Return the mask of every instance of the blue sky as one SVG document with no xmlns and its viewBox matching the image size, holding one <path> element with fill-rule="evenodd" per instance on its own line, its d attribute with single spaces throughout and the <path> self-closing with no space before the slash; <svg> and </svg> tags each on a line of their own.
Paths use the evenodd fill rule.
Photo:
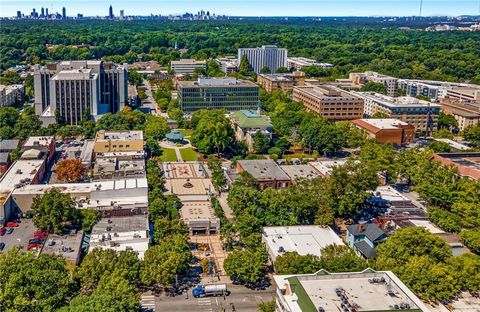
<svg viewBox="0 0 480 312">
<path fill-rule="evenodd" d="M 32 8 L 36 8 L 38 12 L 41 7 L 49 8 L 49 12 L 60 12 L 64 5 L 67 9 L 67 15 L 74 16 L 79 12 L 87 16 L 104 16 L 108 14 L 108 8 L 111 3 L 115 15 L 119 15 L 119 9 L 125 9 L 125 15 L 174 14 L 189 12 L 196 12 L 201 9 L 208 10 L 212 13 L 242 16 L 394 16 L 405 16 L 418 15 L 421 0 L 243 0 L 239 1 L 233 0 L 211 0 L 207 1 L 195 0 L 114 0 L 107 1 L 91 0 L 53 0 L 47 1 L 33 0 L 0 0 L 0 16 L 14 16 L 19 9 L 23 14 L 31 12 Z M 423 0 L 423 15 L 474 15 L 479 14 L 480 0 Z"/>
</svg>

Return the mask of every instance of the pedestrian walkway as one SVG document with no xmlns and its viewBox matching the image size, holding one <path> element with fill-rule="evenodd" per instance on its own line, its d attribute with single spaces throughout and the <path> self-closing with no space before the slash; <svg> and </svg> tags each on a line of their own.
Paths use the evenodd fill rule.
<svg viewBox="0 0 480 312">
<path fill-rule="evenodd" d="M 204 311 L 208 312 L 213 311 L 212 305 L 211 298 L 199 298 L 198 300 L 197 298 L 198 311 Z"/>
<path fill-rule="evenodd" d="M 140 303 L 143 310 L 144 308 L 144 311 L 148 311 L 155 312 L 155 296 L 153 295 L 142 295 L 141 298 Z"/>
<path fill-rule="evenodd" d="M 177 160 L 178 162 L 182 162 L 183 160 L 182 156 L 180 152 L 180 149 L 177 147 L 173 148 L 175 149 L 176 157 L 177 155 Z"/>
</svg>

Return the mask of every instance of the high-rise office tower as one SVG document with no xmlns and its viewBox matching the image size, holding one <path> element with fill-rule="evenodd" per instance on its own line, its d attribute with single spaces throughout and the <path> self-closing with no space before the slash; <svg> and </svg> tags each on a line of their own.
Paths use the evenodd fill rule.
<svg viewBox="0 0 480 312">
<path fill-rule="evenodd" d="M 114 15 L 113 14 L 113 9 L 111 5 L 110 4 L 109 11 L 109 19 L 113 19 Z"/>
<path fill-rule="evenodd" d="M 62 9 L 62 19 L 66 20 L 65 19 L 67 18 L 66 13 L 66 9 L 64 6 Z"/>
<path fill-rule="evenodd" d="M 17 19 L 21 19 L 22 15 L 21 11 L 17 11 Z"/>
<path fill-rule="evenodd" d="M 41 18 L 45 17 L 45 12 L 43 7 L 41 8 L 41 12 L 40 16 Z"/>
<path fill-rule="evenodd" d="M 45 15 L 48 19 L 49 17 L 49 12 L 47 7 L 45 11 Z"/>
<path fill-rule="evenodd" d="M 35 108 L 36 114 L 46 119 L 60 118 L 68 124 L 77 125 L 86 114 L 95 118 L 109 112 L 114 113 L 123 109 L 128 100 L 128 75 L 125 67 L 102 61 L 63 61 L 41 67 L 37 65 L 34 74 Z"/>
<path fill-rule="evenodd" d="M 124 16 L 124 10 L 120 10 L 120 18 L 122 18 L 123 20 Z"/>
<path fill-rule="evenodd" d="M 263 67 L 268 67 L 271 73 L 275 73 L 279 67 L 286 67 L 287 63 L 287 49 L 282 48 L 272 45 L 265 45 L 259 48 L 240 48 L 238 51 L 238 63 L 240 67 L 243 56 L 246 56 L 250 65 L 252 69 L 255 73 L 260 73 Z"/>
</svg>

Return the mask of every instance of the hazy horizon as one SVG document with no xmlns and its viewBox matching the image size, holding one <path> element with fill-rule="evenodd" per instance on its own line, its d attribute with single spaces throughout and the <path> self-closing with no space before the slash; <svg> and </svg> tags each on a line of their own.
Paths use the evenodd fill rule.
<svg viewBox="0 0 480 312">
<path fill-rule="evenodd" d="M 86 16 L 107 16 L 109 5 L 113 5 L 114 15 L 118 16 L 120 10 L 124 10 L 126 16 L 131 15 L 174 15 L 188 13 L 195 13 L 201 10 L 210 11 L 211 14 L 235 16 L 262 16 L 266 17 L 281 16 L 301 17 L 306 16 L 336 16 L 340 17 L 353 16 L 419 16 L 420 0 L 338 0 L 334 1 L 310 0 L 302 0 L 296 1 L 288 0 L 271 0 L 257 1 L 253 0 L 235 1 L 230 1 L 211 0 L 207 1 L 191 0 L 170 0 L 166 1 L 144 0 L 134 2 L 125 0 L 118 0 L 106 1 L 102 4 L 94 0 L 78 0 L 74 1 L 54 0 L 49 1 L 33 0 L 10 0 L 6 1 L 0 0 L 0 13 L 2 17 L 8 17 L 15 16 L 17 11 L 21 11 L 25 15 L 29 15 L 33 8 L 40 12 L 41 7 L 48 8 L 50 13 L 61 12 L 64 5 L 68 16 L 76 16 L 78 12 Z M 423 0 L 422 16 L 445 16 L 480 15 L 480 1 L 466 0 L 451 1 L 445 0 Z"/>
</svg>

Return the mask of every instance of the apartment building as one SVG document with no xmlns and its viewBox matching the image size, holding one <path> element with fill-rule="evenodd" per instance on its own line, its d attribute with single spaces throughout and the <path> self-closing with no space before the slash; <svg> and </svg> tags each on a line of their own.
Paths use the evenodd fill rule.
<svg viewBox="0 0 480 312">
<path fill-rule="evenodd" d="M 215 61 L 220 67 L 222 71 L 226 74 L 230 73 L 238 71 L 237 70 L 238 65 L 237 62 L 237 58 L 234 56 L 230 56 L 228 57 L 219 58 L 215 59 Z"/>
<path fill-rule="evenodd" d="M 437 128 L 438 117 L 440 110 L 440 105 L 426 101 L 420 100 L 413 97 L 406 96 L 402 97 L 392 97 L 381 94 L 368 92 L 357 92 L 355 93 L 365 100 L 364 113 L 366 117 L 372 117 L 378 113 L 383 114 L 391 118 L 398 119 L 409 124 L 414 126 L 416 132 L 427 132 Z"/>
<path fill-rule="evenodd" d="M 250 81 L 238 80 L 234 78 L 200 78 L 196 81 L 181 81 L 177 82 L 178 97 L 181 110 L 188 112 L 193 112 L 200 109 L 225 109 L 229 111 L 248 110 L 256 110 L 259 106 L 259 87 Z"/>
<path fill-rule="evenodd" d="M 350 73 L 349 78 L 353 83 L 358 85 L 362 85 L 368 82 L 371 82 L 383 84 L 387 89 L 387 94 L 394 97 L 397 86 L 397 78 L 385 75 L 380 74 L 372 71 L 368 71 L 364 73 Z"/>
<path fill-rule="evenodd" d="M 472 103 L 480 103 L 480 86 L 471 84 L 425 80 L 403 79 L 398 79 L 397 83 L 397 87 L 405 91 L 406 95 L 414 97 L 421 95 L 436 101 L 445 98 L 456 99 Z"/>
<path fill-rule="evenodd" d="M 272 92 L 274 90 L 281 90 L 285 92 L 292 90 L 294 86 L 301 86 L 305 85 L 305 75 L 302 71 L 297 71 L 292 73 L 276 74 L 257 74 L 257 83 L 263 87 L 268 93 Z"/>
<path fill-rule="evenodd" d="M 179 75 L 182 74 L 192 74 L 194 73 L 196 68 L 200 68 L 201 69 L 206 70 L 206 61 L 199 61 L 192 59 L 182 59 L 178 61 L 171 61 L 171 68 L 174 72 L 174 73 Z"/>
<path fill-rule="evenodd" d="M 0 107 L 13 106 L 15 106 L 23 103 L 25 95 L 25 90 L 24 86 L 20 84 L 15 84 L 17 85 L 0 85 Z"/>
<path fill-rule="evenodd" d="M 413 143 L 415 136 L 415 127 L 407 123 L 397 119 L 360 119 L 351 121 L 356 125 L 356 127 L 363 130 L 367 132 L 370 137 L 382 143 L 391 143 L 398 146 L 404 145 L 408 144 Z"/>
<path fill-rule="evenodd" d="M 288 58 L 287 59 L 287 68 L 291 70 L 300 70 L 304 67 L 311 66 L 319 67 L 324 69 L 328 69 L 333 68 L 333 64 L 327 63 L 320 63 L 315 61 L 315 60 L 303 57 L 290 57 Z"/>
<path fill-rule="evenodd" d="M 305 86 L 298 86 L 293 88 L 292 99 L 295 101 L 302 102 L 306 110 L 309 111 L 314 112 L 327 119 L 335 121 L 342 120 L 350 120 L 362 118 L 364 113 L 364 108 L 363 99 L 353 94 L 332 86 L 326 85 L 320 85 L 316 86 L 309 85 Z"/>
<path fill-rule="evenodd" d="M 443 113 L 454 116 L 458 123 L 459 130 L 461 131 L 469 126 L 478 124 L 480 120 L 480 108 L 472 105 L 465 105 L 463 100 L 455 99 L 445 98 L 440 100 L 441 110 Z"/>
<path fill-rule="evenodd" d="M 115 113 L 123 109 L 128 100 L 128 74 L 125 67 L 102 61 L 63 61 L 58 63 L 48 64 L 43 67 L 36 65 L 34 75 L 35 109 L 37 115 L 44 119 L 48 123 L 54 122 L 58 117 L 68 124 L 77 125 L 86 115 L 98 118 L 107 112 Z"/>
<path fill-rule="evenodd" d="M 144 151 L 143 144 L 143 131 L 111 131 L 99 130 L 96 135 L 93 150 L 95 154 L 101 153 L 120 152 L 131 152 L 135 151 L 142 152 Z"/>
<path fill-rule="evenodd" d="M 238 51 L 238 55 L 237 64 L 241 65 L 241 59 L 246 56 L 250 65 L 252 69 L 255 73 L 260 73 L 263 67 L 268 67 L 271 73 L 275 73 L 279 67 L 287 67 L 287 56 L 288 52 L 287 49 L 279 48 L 274 45 L 263 45 L 265 46 L 254 48 L 240 48 Z"/>
</svg>

